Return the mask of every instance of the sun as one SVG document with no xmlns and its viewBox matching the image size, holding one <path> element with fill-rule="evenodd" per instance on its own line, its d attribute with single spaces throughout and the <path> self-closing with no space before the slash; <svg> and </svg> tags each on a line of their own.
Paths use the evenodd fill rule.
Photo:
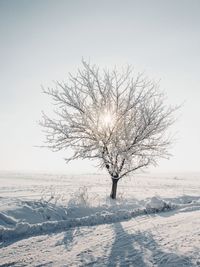
<svg viewBox="0 0 200 267">
<path fill-rule="evenodd" d="M 112 124 L 113 119 L 111 115 L 112 114 L 107 113 L 109 114 L 105 114 L 105 116 L 103 118 L 105 126 L 108 126 Z"/>
<path fill-rule="evenodd" d="M 102 115 L 101 113 L 100 119 L 100 123 L 101 127 L 105 129 L 106 127 L 106 129 L 112 127 L 114 124 L 114 118 L 113 114 L 110 113 L 112 112 L 107 111 L 105 113 L 104 111 Z"/>
</svg>

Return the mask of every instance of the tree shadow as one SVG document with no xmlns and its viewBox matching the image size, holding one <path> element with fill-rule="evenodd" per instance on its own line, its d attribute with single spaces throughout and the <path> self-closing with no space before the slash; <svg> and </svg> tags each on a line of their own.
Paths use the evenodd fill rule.
<svg viewBox="0 0 200 267">
<path fill-rule="evenodd" d="M 118 266 L 129 267 L 127 266 L 140 267 L 154 266 L 161 267 L 190 267 L 195 266 L 188 257 L 183 255 L 179 255 L 173 252 L 168 252 L 162 248 L 154 239 L 152 235 L 146 232 L 137 232 L 133 234 L 130 234 L 126 231 L 122 227 L 121 223 L 115 223 L 113 225 L 115 233 L 115 238 L 114 242 L 112 246 L 110 255 L 106 264 L 106 266 L 113 267 Z"/>
<path fill-rule="evenodd" d="M 55 244 L 56 246 L 63 245 L 64 245 L 65 249 L 66 249 L 70 248 L 73 244 L 74 238 L 76 234 L 77 236 L 80 232 L 80 229 L 78 228 L 72 228 L 62 233 L 65 235 L 63 236 L 62 240 L 60 240 Z M 53 233 L 52 235 L 54 235 Z"/>
</svg>

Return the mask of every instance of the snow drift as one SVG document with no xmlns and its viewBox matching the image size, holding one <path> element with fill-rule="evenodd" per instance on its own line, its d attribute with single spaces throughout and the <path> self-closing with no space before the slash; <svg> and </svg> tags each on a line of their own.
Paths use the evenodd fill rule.
<svg viewBox="0 0 200 267">
<path fill-rule="evenodd" d="M 71 215 L 67 216 L 67 212 L 64 208 L 58 207 L 56 211 L 58 213 L 57 217 L 60 219 L 58 220 L 45 221 L 37 223 L 33 223 L 21 221 L 17 221 L 6 215 L 1 213 L 0 218 L 1 223 L 6 222 L 6 227 L 4 226 L 0 227 L 0 240 L 3 241 L 13 238 L 19 238 L 23 236 L 27 236 L 38 235 L 60 231 L 69 229 L 74 227 L 87 226 L 91 226 L 103 224 L 108 224 L 128 220 L 136 216 L 149 214 L 168 211 L 176 209 L 185 211 L 193 209 L 200 209 L 200 201 L 196 200 L 186 204 L 177 204 L 169 202 L 157 197 L 153 197 L 147 201 L 145 207 L 135 208 L 131 210 L 127 210 L 124 205 L 124 209 L 119 209 L 115 206 L 111 207 L 103 207 L 103 210 L 94 212 L 94 213 L 87 216 L 78 217 L 70 218 Z M 42 207 L 49 212 L 51 210 L 52 214 L 49 213 L 49 218 L 55 218 L 55 213 L 53 217 L 50 216 L 55 212 L 55 208 L 50 210 L 51 204 L 50 207 Z M 90 209 L 89 207 L 85 208 L 88 214 L 96 209 L 94 208 Z M 40 213 L 41 211 L 41 204 L 40 206 Z"/>
</svg>

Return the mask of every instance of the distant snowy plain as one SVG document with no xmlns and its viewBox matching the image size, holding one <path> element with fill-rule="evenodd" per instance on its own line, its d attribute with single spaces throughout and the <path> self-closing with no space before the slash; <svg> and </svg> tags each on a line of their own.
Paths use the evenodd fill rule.
<svg viewBox="0 0 200 267">
<path fill-rule="evenodd" d="M 35 174 L 0 172 L 0 266 L 134 266 L 138 267 L 153 266 L 170 266 L 174 267 L 185 266 L 200 266 L 200 173 L 180 174 L 135 174 L 131 177 L 126 177 L 118 183 L 118 201 L 112 201 L 109 197 L 111 182 L 108 176 L 95 174 L 87 175 Z"/>
</svg>

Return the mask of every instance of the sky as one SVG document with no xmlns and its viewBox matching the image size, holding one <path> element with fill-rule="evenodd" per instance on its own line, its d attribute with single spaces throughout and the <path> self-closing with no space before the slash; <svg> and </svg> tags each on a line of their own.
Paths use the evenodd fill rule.
<svg viewBox="0 0 200 267">
<path fill-rule="evenodd" d="M 132 65 L 137 71 L 144 71 L 147 76 L 156 80 L 160 80 L 160 88 L 166 92 L 169 102 L 174 105 L 184 103 L 178 115 L 178 120 L 172 130 L 176 135 L 176 141 L 170 151 L 174 155 L 168 160 L 160 160 L 158 166 L 150 170 L 162 172 L 200 172 L 200 166 L 199 152 L 200 148 L 200 55 L 200 0 L 170 0 L 166 1 L 158 0 L 130 0 L 116 1 L 111 0 L 57 1 L 46 0 L 22 1 L 0 0 L 0 143 L 0 170 L 15 171 L 43 171 L 71 173 L 87 173 L 96 172 L 95 163 L 85 160 L 76 161 L 67 165 L 63 159 L 67 155 L 68 151 L 54 152 L 37 146 L 43 145 L 44 135 L 38 123 L 41 118 L 41 110 L 49 111 L 53 108 L 50 100 L 47 96 L 42 94 L 41 85 L 45 87 L 53 87 L 53 81 L 67 81 L 69 71 L 75 73 L 83 58 L 101 67 L 122 66 L 128 64 Z"/>
</svg>

